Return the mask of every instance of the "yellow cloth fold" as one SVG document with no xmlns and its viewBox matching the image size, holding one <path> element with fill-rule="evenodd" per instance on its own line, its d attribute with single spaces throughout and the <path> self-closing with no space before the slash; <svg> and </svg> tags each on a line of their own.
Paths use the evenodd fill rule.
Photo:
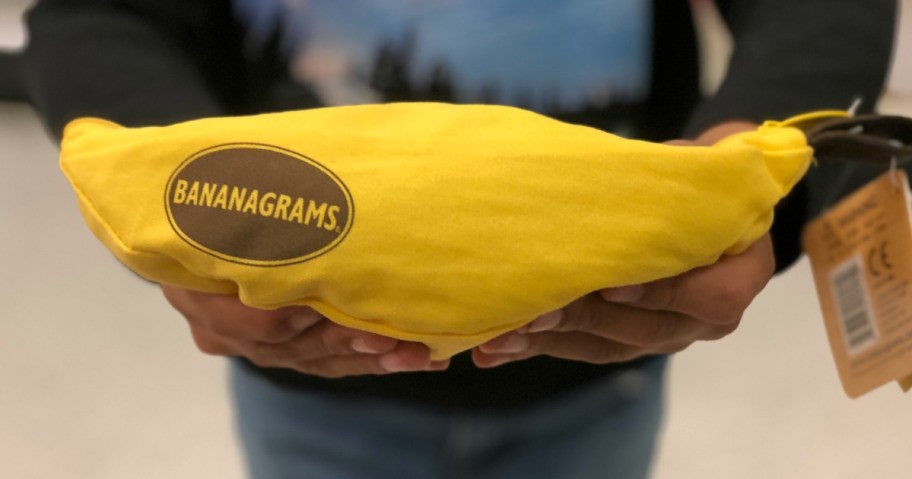
<svg viewBox="0 0 912 479">
<path fill-rule="evenodd" d="M 470 348 L 600 288 L 647 282 L 715 262 L 723 253 L 739 253 L 768 230 L 775 205 L 806 172 L 812 153 L 801 130 L 771 121 L 754 131 L 735 135 L 711 147 L 672 146 L 625 139 L 587 127 L 571 125 L 513 107 L 410 103 L 327 108 L 244 117 L 202 119 L 163 127 L 127 128 L 99 119 L 79 119 L 66 126 L 60 164 L 77 193 L 82 213 L 94 233 L 123 263 L 147 279 L 207 292 L 237 293 L 245 304 L 265 308 L 307 304 L 339 324 L 429 345 L 436 360 Z"/>
</svg>

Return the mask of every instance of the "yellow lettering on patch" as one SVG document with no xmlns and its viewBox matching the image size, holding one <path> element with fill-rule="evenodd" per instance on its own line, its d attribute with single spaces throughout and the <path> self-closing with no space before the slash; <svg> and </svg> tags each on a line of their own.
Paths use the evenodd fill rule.
<svg viewBox="0 0 912 479">
<path fill-rule="evenodd" d="M 200 198 L 200 205 L 204 205 L 208 207 L 212 207 L 213 198 L 214 198 L 217 186 L 217 184 L 211 183 L 203 183 Z"/>
<path fill-rule="evenodd" d="M 325 230 L 331 231 L 335 229 L 338 223 L 336 214 L 340 212 L 340 207 L 336 205 L 328 207 L 328 214 L 329 220 L 323 226 Z"/>
<path fill-rule="evenodd" d="M 305 225 L 309 225 L 312 219 L 317 219 L 317 227 L 322 227 L 327 207 L 327 203 L 321 203 L 319 207 L 315 201 L 311 200 L 308 205 L 304 221 Z"/>
<path fill-rule="evenodd" d="M 272 216 L 273 212 L 275 208 L 275 201 L 277 197 L 277 194 L 272 192 L 268 192 L 263 194 L 259 202 L 259 213 L 261 216 L 268 217 Z"/>
<path fill-rule="evenodd" d="M 228 190 L 228 185 L 222 185 L 219 189 L 218 193 L 211 207 L 225 209 L 227 208 Z"/>
<path fill-rule="evenodd" d="M 248 213 L 257 214 L 257 210 L 258 204 L 259 194 L 258 190 L 254 189 L 250 193 L 244 206 L 241 212 Z"/>
<path fill-rule="evenodd" d="M 200 186 L 198 181 L 194 181 L 190 187 L 186 200 L 186 204 L 199 205 L 199 188 Z"/>
<path fill-rule="evenodd" d="M 292 209 L 291 213 L 289 214 L 288 221 L 295 221 L 300 224 L 304 224 L 304 200 L 301 198 L 297 198 Z"/>
<path fill-rule="evenodd" d="M 177 180 L 177 182 L 172 199 L 173 204 L 183 204 L 186 199 L 186 193 L 189 183 L 185 180 Z"/>
<path fill-rule="evenodd" d="M 175 204 L 182 204 L 221 209 L 253 214 L 269 218 L 279 219 L 304 225 L 309 225 L 331 231 L 338 227 L 341 206 L 324 202 L 319 202 L 269 191 L 262 193 L 258 190 L 222 184 L 196 181 L 190 182 L 186 180 L 177 179 L 171 201 Z"/>
<path fill-rule="evenodd" d="M 278 198 L 278 199 L 273 217 L 288 221 L 289 220 L 288 215 L 287 209 L 291 202 L 291 197 L 282 193 Z"/>
<path fill-rule="evenodd" d="M 247 189 L 243 188 L 233 187 L 231 191 L 229 205 L 228 209 L 240 212 L 243 210 L 243 206 L 247 195 Z"/>
</svg>

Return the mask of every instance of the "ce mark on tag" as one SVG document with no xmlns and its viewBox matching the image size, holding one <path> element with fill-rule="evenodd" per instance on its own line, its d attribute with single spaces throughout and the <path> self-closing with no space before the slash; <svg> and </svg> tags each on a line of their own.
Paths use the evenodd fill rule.
<svg viewBox="0 0 912 479">
<path fill-rule="evenodd" d="M 893 265 L 888 261 L 887 246 L 888 242 L 884 240 L 877 245 L 869 249 L 866 258 L 866 263 L 869 270 L 873 276 L 877 277 L 891 269 L 892 271 Z"/>
</svg>

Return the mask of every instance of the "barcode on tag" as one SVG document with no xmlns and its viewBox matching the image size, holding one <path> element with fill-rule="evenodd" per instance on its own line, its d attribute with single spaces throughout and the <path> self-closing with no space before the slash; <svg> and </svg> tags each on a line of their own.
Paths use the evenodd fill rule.
<svg viewBox="0 0 912 479">
<path fill-rule="evenodd" d="M 863 269 L 863 264 L 859 256 L 855 256 L 835 269 L 831 277 L 832 286 L 838 305 L 838 312 L 841 322 L 849 354 L 854 354 L 877 340 L 878 336 L 869 305 L 867 289 L 864 278 Z"/>
</svg>

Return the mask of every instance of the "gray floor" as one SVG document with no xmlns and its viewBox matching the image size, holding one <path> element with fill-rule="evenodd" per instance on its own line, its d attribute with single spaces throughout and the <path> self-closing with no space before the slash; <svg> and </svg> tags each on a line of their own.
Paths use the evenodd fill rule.
<svg viewBox="0 0 912 479">
<path fill-rule="evenodd" d="M 113 260 L 82 224 L 71 191 L 56 166 L 56 152 L 31 111 L 22 105 L 0 104 L 0 406 L 0 477 L 28 479 L 65 478 L 81 479 L 242 477 L 225 388 L 223 361 L 196 353 L 182 319 L 165 304 L 156 288 L 137 279 Z M 774 280 L 749 310 L 738 332 L 722 341 L 698 344 L 674 358 L 670 377 L 669 414 L 655 476 L 659 479 L 718 478 L 875 478 L 898 479 L 912 477 L 908 460 L 912 446 L 912 395 L 906 395 L 890 384 L 858 400 L 848 400 L 841 391 L 828 349 L 806 261 Z M 892 94 L 886 108 L 912 114 L 911 97 Z"/>
</svg>

